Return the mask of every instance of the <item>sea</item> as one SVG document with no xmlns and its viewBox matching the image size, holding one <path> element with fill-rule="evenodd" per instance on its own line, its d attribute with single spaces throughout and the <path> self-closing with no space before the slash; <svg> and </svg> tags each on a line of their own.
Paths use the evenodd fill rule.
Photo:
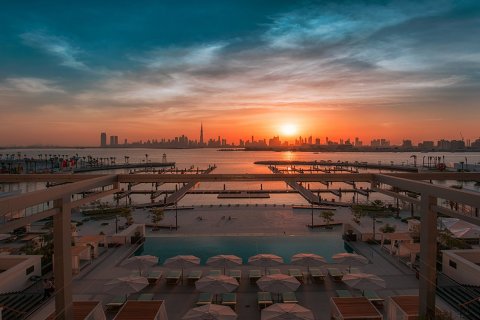
<svg viewBox="0 0 480 320">
<path fill-rule="evenodd" d="M 182 169 L 194 168 L 205 169 L 213 165 L 217 166 L 213 173 L 230 173 L 241 174 L 272 173 L 266 165 L 255 165 L 255 161 L 277 160 L 294 161 L 347 161 L 351 163 L 357 161 L 378 164 L 413 165 L 415 155 L 417 166 L 427 165 L 433 157 L 440 158 L 450 167 L 455 163 L 462 162 L 472 164 L 480 164 L 480 153 L 467 152 L 463 153 L 435 152 L 424 153 L 416 152 L 299 152 L 287 151 L 283 152 L 267 151 L 222 151 L 210 148 L 196 149 L 105 148 L 70 148 L 66 149 L 0 149 L 0 159 L 7 154 L 14 154 L 29 158 L 44 158 L 56 155 L 63 157 L 88 157 L 115 158 L 116 163 L 123 163 L 128 156 L 128 162 L 161 162 L 165 159 L 169 162 L 175 162 L 177 168 Z M 295 204 L 308 204 L 300 195 L 292 193 L 283 194 L 271 194 L 269 199 L 218 199 L 216 194 L 187 194 L 177 205 L 240 204 L 290 205 Z M 218 183 L 198 183 L 194 189 L 219 190 L 250 190 L 287 188 L 284 182 L 230 182 Z M 45 184 L 33 183 L 27 184 L 0 184 L 0 191 L 9 192 L 15 191 L 26 192 L 45 188 Z M 474 181 L 466 182 L 444 181 L 433 182 L 448 186 L 461 184 L 466 189 L 480 192 L 480 186 Z M 131 196 L 132 203 L 136 204 L 147 203 L 151 201 L 148 195 L 137 194 Z M 325 199 L 336 201 L 353 201 L 352 195 L 346 195 L 341 199 L 333 194 L 326 193 Z M 360 197 L 359 202 L 366 202 L 378 199 L 388 201 L 393 200 L 377 194 L 367 199 Z M 123 173 L 130 173 L 129 169 L 116 169 L 118 170 L 95 171 L 95 174 L 104 173 L 108 174 Z M 338 189 L 348 189 L 349 185 L 342 183 L 333 183 L 329 188 Z M 306 186 L 312 189 L 327 188 L 321 183 L 311 183 Z M 134 187 L 142 190 L 151 189 L 152 185 L 142 184 Z M 369 188 L 369 183 L 359 183 L 356 188 Z M 173 189 L 172 185 L 162 185 L 159 189 Z M 360 169 L 360 172 L 379 172 L 379 170 Z M 113 202 L 113 199 L 106 199 L 107 202 Z M 161 197 L 155 201 L 162 201 Z"/>
</svg>

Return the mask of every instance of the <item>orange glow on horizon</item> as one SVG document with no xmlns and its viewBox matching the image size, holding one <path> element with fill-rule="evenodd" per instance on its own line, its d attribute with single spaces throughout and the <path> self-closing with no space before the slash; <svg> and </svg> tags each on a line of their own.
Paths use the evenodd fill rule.
<svg viewBox="0 0 480 320">
<path fill-rule="evenodd" d="M 290 137 L 295 135 L 298 131 L 298 129 L 296 125 L 292 123 L 286 123 L 282 125 L 281 126 L 280 130 L 283 135 Z"/>
</svg>

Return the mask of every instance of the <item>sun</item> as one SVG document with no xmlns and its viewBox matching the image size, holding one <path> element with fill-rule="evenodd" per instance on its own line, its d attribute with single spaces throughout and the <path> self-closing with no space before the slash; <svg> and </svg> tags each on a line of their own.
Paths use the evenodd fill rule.
<svg viewBox="0 0 480 320">
<path fill-rule="evenodd" d="M 280 129 L 281 129 L 281 133 L 286 136 L 292 136 L 296 134 L 298 130 L 297 131 L 297 126 L 291 123 L 287 123 L 289 124 L 283 124 Z"/>
</svg>

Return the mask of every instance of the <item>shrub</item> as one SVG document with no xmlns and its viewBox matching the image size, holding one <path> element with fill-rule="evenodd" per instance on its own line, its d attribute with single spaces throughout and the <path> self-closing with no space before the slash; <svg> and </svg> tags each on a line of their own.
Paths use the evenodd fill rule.
<svg viewBox="0 0 480 320">
<path fill-rule="evenodd" d="M 387 223 L 386 225 L 379 229 L 383 233 L 391 233 L 395 232 L 396 228 L 395 226 L 391 226 L 391 225 Z"/>
</svg>

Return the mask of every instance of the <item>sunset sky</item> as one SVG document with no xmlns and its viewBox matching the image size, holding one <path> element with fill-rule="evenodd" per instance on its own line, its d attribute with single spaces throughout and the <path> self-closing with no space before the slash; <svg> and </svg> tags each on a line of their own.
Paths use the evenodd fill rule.
<svg viewBox="0 0 480 320">
<path fill-rule="evenodd" d="M 98 145 L 101 131 L 130 140 L 169 138 L 183 134 L 198 140 L 200 123 L 203 122 L 206 138 L 221 136 L 236 141 L 250 137 L 267 138 L 278 134 L 282 140 L 287 138 L 281 128 L 288 124 L 299 127 L 296 135 L 335 139 L 359 137 L 368 143 L 372 138 L 386 137 L 399 144 L 403 138 L 421 140 L 480 138 L 480 1 L 294 1 L 290 0 L 184 1 L 3 1 L 0 13 L 0 146 L 43 144 L 70 145 Z"/>
</svg>

